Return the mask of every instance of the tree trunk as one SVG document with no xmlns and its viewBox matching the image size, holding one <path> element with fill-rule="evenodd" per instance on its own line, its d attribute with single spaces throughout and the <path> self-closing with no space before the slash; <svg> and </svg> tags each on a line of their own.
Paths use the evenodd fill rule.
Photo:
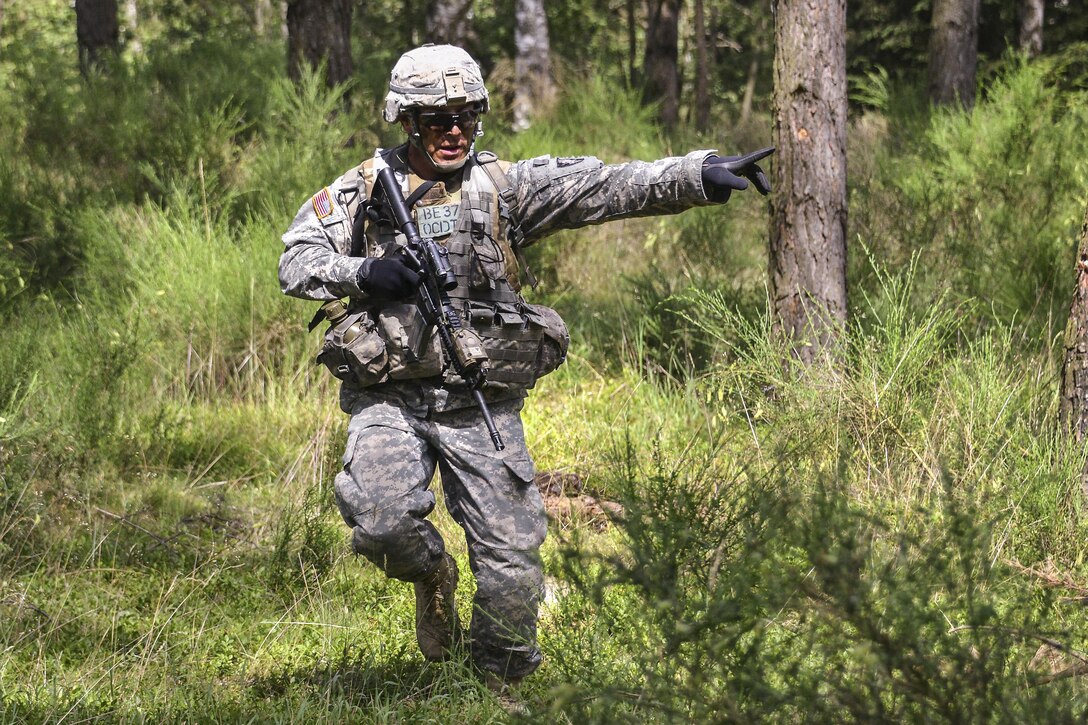
<svg viewBox="0 0 1088 725">
<path fill-rule="evenodd" d="M 752 39 L 747 51 L 751 59 L 749 65 L 740 107 L 740 121 L 742 125 L 747 123 L 751 116 L 761 68 L 767 55 L 771 53 L 769 44 L 773 42 L 772 32 L 768 25 L 769 21 L 768 14 L 761 14 L 752 32 Z"/>
<path fill-rule="evenodd" d="M 1060 407 L 1060 418 L 1063 427 L 1077 443 L 1083 444 L 1088 434 L 1088 210 L 1084 218 L 1074 274 L 1075 282 L 1072 301 L 1064 339 L 1065 351 L 1062 369 L 1062 385 Z M 1081 485 L 1083 493 L 1088 497 L 1088 467 L 1081 471 Z"/>
<path fill-rule="evenodd" d="M 957 103 L 968 109 L 974 105 L 978 48 L 979 8 L 980 0 L 934 0 L 929 55 L 929 98 L 934 105 L 947 105 Z"/>
<path fill-rule="evenodd" d="M 288 75 L 294 82 L 299 80 L 303 65 L 317 67 L 324 62 L 326 69 L 326 82 L 329 87 L 345 82 L 353 75 L 353 64 L 351 50 L 351 25 L 354 3 L 350 0 L 288 0 L 286 20 L 288 31 Z"/>
<path fill-rule="evenodd" d="M 845 44 L 845 0 L 775 0 L 774 112 L 774 143 L 777 148 L 769 261 L 770 283 L 777 332 L 790 340 L 793 354 L 807 365 L 814 362 L 822 351 L 831 351 L 837 333 L 847 318 L 846 266 L 846 224 L 847 220 L 846 165 L 847 92 Z"/>
<path fill-rule="evenodd" d="M 630 88 L 637 88 L 640 84 L 638 77 L 637 60 L 637 29 L 636 4 L 635 0 L 626 0 L 627 30 L 628 70 L 628 80 Z"/>
<path fill-rule="evenodd" d="M 680 82 L 678 66 L 678 43 L 680 0 L 651 0 L 648 22 L 643 72 L 645 78 L 644 101 L 660 103 L 659 119 L 664 126 L 675 126 L 679 118 L 679 92 Z"/>
<path fill-rule="evenodd" d="M 426 42 L 455 45 L 463 48 L 471 44 L 475 38 L 472 24 L 473 14 L 473 0 L 433 0 L 429 5 L 426 20 Z"/>
<path fill-rule="evenodd" d="M 1036 57 L 1042 53 L 1043 44 L 1044 0 L 1019 0 L 1018 9 L 1019 39 L 1019 49 L 1029 57 Z"/>
<path fill-rule="evenodd" d="M 743 126 L 750 118 L 758 76 L 759 66 L 759 60 L 757 55 L 752 60 L 749 66 L 748 74 L 742 98 L 740 113 L 740 121 Z"/>
<path fill-rule="evenodd" d="M 695 111 L 694 118 L 696 129 L 702 133 L 709 128 L 709 69 L 707 51 L 706 32 L 703 0 L 694 0 L 694 29 L 696 44 L 696 71 L 694 89 L 694 95 Z"/>
<path fill-rule="evenodd" d="M 254 0 L 252 15 L 255 36 L 262 37 L 269 33 L 271 28 L 278 28 L 279 35 L 285 41 L 289 41 L 289 33 L 287 25 L 287 3 L 283 0 Z"/>
<path fill-rule="evenodd" d="M 125 7 L 125 15 L 126 33 L 129 38 L 128 47 L 132 52 L 137 54 L 142 53 L 142 44 L 137 33 L 139 21 L 137 4 L 135 0 L 126 0 Z"/>
<path fill-rule="evenodd" d="M 273 17 L 274 12 L 272 0 L 255 0 L 254 4 L 253 13 L 254 31 L 256 35 L 263 37 L 268 27 L 269 19 Z"/>
<path fill-rule="evenodd" d="M 84 76 L 88 75 L 101 59 L 104 52 L 115 54 L 120 50 L 120 32 L 117 0 L 75 0 L 77 41 L 79 53 L 80 69 Z"/>
<path fill-rule="evenodd" d="M 543 0 L 516 0 L 516 15 L 515 42 L 517 55 L 515 61 L 515 91 L 513 104 L 514 120 L 514 130 L 524 130 L 530 126 L 532 117 L 549 109 L 555 99 L 555 88 L 552 76 L 549 35 Z"/>
</svg>

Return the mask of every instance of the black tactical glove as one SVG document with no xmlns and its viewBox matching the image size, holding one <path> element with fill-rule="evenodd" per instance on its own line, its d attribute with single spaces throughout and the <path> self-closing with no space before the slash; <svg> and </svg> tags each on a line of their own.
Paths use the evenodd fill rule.
<svg viewBox="0 0 1088 725">
<path fill-rule="evenodd" d="M 411 296 L 418 289 L 420 274 L 409 267 L 400 259 L 368 258 L 363 262 L 358 271 L 356 281 L 361 290 L 376 299 L 387 300 L 401 299 Z"/>
<path fill-rule="evenodd" d="M 711 155 L 704 162 L 702 178 L 707 198 L 712 201 L 723 203 L 729 199 L 732 190 L 747 190 L 749 180 L 753 183 L 760 194 L 767 195 L 770 191 L 770 185 L 764 172 L 756 162 L 774 152 L 775 148 L 769 147 L 746 155 L 722 157 Z"/>
</svg>

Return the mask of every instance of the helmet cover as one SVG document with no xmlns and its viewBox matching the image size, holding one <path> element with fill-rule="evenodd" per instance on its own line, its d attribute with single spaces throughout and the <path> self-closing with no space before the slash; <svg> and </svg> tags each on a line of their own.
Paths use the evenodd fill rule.
<svg viewBox="0 0 1088 725">
<path fill-rule="evenodd" d="M 482 110 L 485 114 L 489 109 L 489 96 L 484 84 L 480 67 L 467 52 L 457 46 L 428 44 L 404 53 L 392 69 L 383 115 L 386 122 L 395 122 L 407 109 L 419 107 L 438 107 L 477 102 L 482 103 Z"/>
</svg>

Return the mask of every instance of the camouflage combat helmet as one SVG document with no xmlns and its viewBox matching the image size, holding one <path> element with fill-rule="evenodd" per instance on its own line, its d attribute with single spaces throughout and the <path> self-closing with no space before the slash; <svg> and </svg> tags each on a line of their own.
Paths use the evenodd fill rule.
<svg viewBox="0 0 1088 725">
<path fill-rule="evenodd" d="M 404 53 L 392 69 L 383 117 L 388 122 L 395 123 L 405 110 L 417 107 L 436 107 L 476 102 L 480 103 L 485 114 L 489 109 L 489 96 L 484 84 L 480 67 L 467 52 L 457 46 L 428 44 Z"/>
</svg>

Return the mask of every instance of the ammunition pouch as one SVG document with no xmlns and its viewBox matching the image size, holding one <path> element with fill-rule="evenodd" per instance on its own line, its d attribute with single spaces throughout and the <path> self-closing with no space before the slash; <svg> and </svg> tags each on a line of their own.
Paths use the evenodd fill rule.
<svg viewBox="0 0 1088 725">
<path fill-rule="evenodd" d="M 556 370 L 565 358 L 569 342 L 567 329 L 558 313 L 547 307 L 519 302 L 490 302 L 468 301 L 465 318 L 480 338 L 489 360 L 487 385 L 497 387 L 531 388 L 540 377 Z M 447 382 L 456 382 L 458 377 L 447 370 Z"/>
</svg>

